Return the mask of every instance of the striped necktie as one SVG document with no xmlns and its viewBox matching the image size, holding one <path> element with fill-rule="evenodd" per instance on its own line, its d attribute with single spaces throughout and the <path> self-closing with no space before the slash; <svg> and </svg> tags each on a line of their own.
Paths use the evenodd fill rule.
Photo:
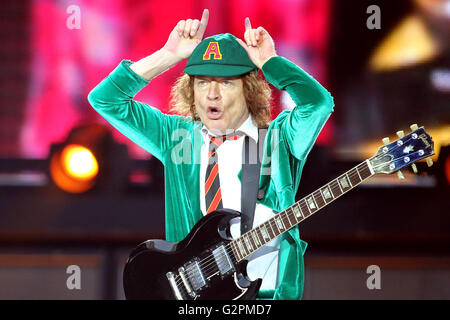
<svg viewBox="0 0 450 320">
<path fill-rule="evenodd" d="M 218 209 L 223 208 L 222 199 L 219 176 L 219 171 L 218 160 L 216 152 L 217 148 L 226 140 L 236 140 L 243 135 L 241 133 L 234 135 L 226 135 L 219 137 L 210 136 L 210 140 L 208 156 L 208 165 L 206 173 L 205 184 L 205 192 L 206 212 L 207 214 Z"/>
</svg>

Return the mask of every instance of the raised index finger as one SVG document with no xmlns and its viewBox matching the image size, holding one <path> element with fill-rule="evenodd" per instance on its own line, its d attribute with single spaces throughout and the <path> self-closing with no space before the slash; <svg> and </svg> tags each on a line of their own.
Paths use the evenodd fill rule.
<svg viewBox="0 0 450 320">
<path fill-rule="evenodd" d="M 248 30 L 252 29 L 250 20 L 247 16 L 245 20 L 245 29 Z"/>
<path fill-rule="evenodd" d="M 202 39 L 206 29 L 208 23 L 209 17 L 209 11 L 208 9 L 204 9 L 200 23 L 199 29 L 198 30 L 196 34 L 196 38 L 197 37 L 200 39 Z"/>
</svg>

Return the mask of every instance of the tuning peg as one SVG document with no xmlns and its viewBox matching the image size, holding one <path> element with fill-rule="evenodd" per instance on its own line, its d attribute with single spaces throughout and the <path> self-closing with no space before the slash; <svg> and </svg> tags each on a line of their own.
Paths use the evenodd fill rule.
<svg viewBox="0 0 450 320">
<path fill-rule="evenodd" d="M 404 136 L 404 131 L 402 130 L 398 131 L 396 132 L 398 133 L 396 133 L 399 138 L 403 138 Z"/>
<path fill-rule="evenodd" d="M 433 164 L 433 162 L 431 158 L 429 156 L 426 160 L 428 167 L 431 167 Z"/>
<path fill-rule="evenodd" d="M 386 137 L 382 139 L 383 143 L 386 145 L 390 143 L 390 141 L 389 137 Z"/>
<path fill-rule="evenodd" d="M 412 124 L 410 127 L 412 131 L 416 131 L 418 129 L 418 125 L 416 124 Z"/>
<path fill-rule="evenodd" d="M 401 171 L 399 171 L 401 170 L 397 171 L 397 175 L 400 180 L 406 179 L 405 178 Z"/>
<path fill-rule="evenodd" d="M 418 173 L 418 171 L 416 165 L 413 163 L 411 166 L 413 170 L 414 173 Z"/>
</svg>

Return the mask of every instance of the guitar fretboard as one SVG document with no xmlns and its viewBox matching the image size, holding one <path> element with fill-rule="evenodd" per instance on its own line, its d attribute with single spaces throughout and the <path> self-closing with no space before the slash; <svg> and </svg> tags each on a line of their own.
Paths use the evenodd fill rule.
<svg viewBox="0 0 450 320">
<path fill-rule="evenodd" d="M 298 201 L 283 211 L 279 212 L 275 216 L 230 242 L 233 253 L 237 261 L 241 261 L 261 247 L 295 226 L 333 201 L 342 195 L 358 185 L 368 178 L 373 175 L 368 161 L 366 160 L 312 193 Z"/>
</svg>

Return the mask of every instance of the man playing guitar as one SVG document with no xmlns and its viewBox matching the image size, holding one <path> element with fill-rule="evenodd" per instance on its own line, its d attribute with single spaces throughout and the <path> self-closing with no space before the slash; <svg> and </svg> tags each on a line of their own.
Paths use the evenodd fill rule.
<svg viewBox="0 0 450 320">
<path fill-rule="evenodd" d="M 201 218 L 218 209 L 225 208 L 241 211 L 241 182 L 242 154 L 245 136 L 264 147 L 254 217 L 252 226 L 257 226 L 294 203 L 306 158 L 322 128 L 333 110 L 334 102 L 329 92 L 297 65 L 277 55 L 272 37 L 262 26 L 253 30 L 248 17 L 245 21 L 244 41 L 229 34 L 220 34 L 203 39 L 210 13 L 205 9 L 200 20 L 195 19 L 180 20 L 171 33 L 165 45 L 159 50 L 135 63 L 125 59 L 99 84 L 90 93 L 88 99 L 93 108 L 124 135 L 156 157 L 164 164 L 165 182 L 166 240 L 176 242 L 183 240 Z M 300 239 L 298 226 L 296 226 L 248 257 L 247 273 L 250 280 L 262 278 L 259 298 L 280 299 L 302 299 L 304 272 L 303 256 L 307 243 Z M 177 115 L 164 114 L 155 108 L 132 98 L 157 76 L 188 57 L 184 74 L 178 78 L 172 89 L 172 109 Z M 294 109 L 284 111 L 271 121 L 270 102 L 271 94 L 268 82 L 281 91 L 285 89 L 295 103 Z M 231 221 L 230 231 L 233 238 L 240 237 L 240 221 Z M 267 132 L 262 139 L 259 133 L 262 128 Z M 266 80 L 258 73 L 259 68 Z"/>
</svg>

